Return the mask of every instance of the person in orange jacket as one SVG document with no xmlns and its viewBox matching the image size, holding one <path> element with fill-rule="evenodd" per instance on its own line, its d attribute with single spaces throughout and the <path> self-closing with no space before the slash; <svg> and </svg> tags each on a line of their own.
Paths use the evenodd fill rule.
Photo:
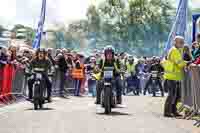
<svg viewBox="0 0 200 133">
<path fill-rule="evenodd" d="M 81 64 L 79 60 L 76 60 L 74 69 L 72 71 L 72 77 L 74 78 L 75 82 L 75 90 L 74 95 L 76 96 L 80 96 L 80 92 L 82 81 L 84 78 L 84 68 Z"/>
</svg>

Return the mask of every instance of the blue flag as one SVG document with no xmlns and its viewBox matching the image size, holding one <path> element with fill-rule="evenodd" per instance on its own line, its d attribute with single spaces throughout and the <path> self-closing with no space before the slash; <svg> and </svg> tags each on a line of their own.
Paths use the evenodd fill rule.
<svg viewBox="0 0 200 133">
<path fill-rule="evenodd" d="M 179 3 L 176 13 L 176 15 L 174 23 L 170 33 L 168 37 L 168 40 L 166 44 L 165 45 L 164 52 L 164 56 L 168 54 L 167 53 L 173 45 L 173 41 L 175 37 L 175 36 L 179 35 L 180 36 L 186 37 L 187 27 L 187 18 L 188 4 L 188 0 L 180 0 Z"/>
<path fill-rule="evenodd" d="M 44 22 L 45 22 L 46 8 L 46 0 L 43 0 L 42 2 L 42 6 L 40 18 L 38 25 L 38 26 L 35 38 L 33 42 L 33 45 L 32 45 L 34 49 L 40 48 L 40 44 L 43 32 Z"/>
</svg>

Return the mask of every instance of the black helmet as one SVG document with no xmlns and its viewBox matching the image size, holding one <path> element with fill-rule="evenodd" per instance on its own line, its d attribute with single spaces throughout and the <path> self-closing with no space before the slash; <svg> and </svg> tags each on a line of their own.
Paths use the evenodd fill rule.
<svg viewBox="0 0 200 133">
<path fill-rule="evenodd" d="M 46 51 L 44 48 L 38 48 L 37 51 L 39 53 L 44 53 L 45 55 Z"/>
<path fill-rule="evenodd" d="M 111 52 L 112 52 L 113 56 L 115 54 L 115 50 L 114 50 L 113 46 L 109 45 L 110 46 L 106 46 L 104 50 L 104 54 L 106 55 L 106 53 Z"/>
</svg>

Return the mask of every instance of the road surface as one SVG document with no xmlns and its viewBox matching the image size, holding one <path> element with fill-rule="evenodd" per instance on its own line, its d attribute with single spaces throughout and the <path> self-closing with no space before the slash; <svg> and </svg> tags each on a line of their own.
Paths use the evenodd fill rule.
<svg viewBox="0 0 200 133">
<path fill-rule="evenodd" d="M 28 102 L 22 102 L 5 107 L 0 108 L 0 133 L 200 133 L 200 130 L 193 127 L 193 121 L 182 120 L 178 120 L 170 118 L 163 118 L 163 108 L 164 98 L 153 98 L 149 96 L 142 96 L 138 97 L 134 96 L 128 96 L 124 97 L 124 101 L 125 107 L 118 108 L 114 109 L 112 114 L 108 116 L 103 114 L 103 109 L 99 108 L 94 105 L 94 99 L 87 97 L 69 97 L 69 99 L 54 98 L 52 103 L 46 104 L 44 110 L 36 111 L 33 110 L 33 105 Z"/>
</svg>

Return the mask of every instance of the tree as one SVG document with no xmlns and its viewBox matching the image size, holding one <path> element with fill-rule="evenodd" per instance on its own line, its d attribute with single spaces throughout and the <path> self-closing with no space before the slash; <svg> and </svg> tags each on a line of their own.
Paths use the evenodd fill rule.
<svg viewBox="0 0 200 133">
<path fill-rule="evenodd" d="M 54 44 L 58 47 L 63 47 L 78 48 L 82 47 L 95 48 L 101 48 L 108 44 L 112 44 L 112 45 L 117 47 L 118 51 L 125 51 L 136 54 L 141 55 L 154 55 L 158 54 L 158 49 L 160 49 L 161 44 L 165 42 L 167 37 L 170 30 L 172 20 L 175 13 L 175 9 L 172 6 L 168 0 L 126 0 L 128 1 L 120 0 L 104 0 L 98 5 L 90 5 L 87 12 L 87 19 L 72 22 L 67 28 L 61 24 L 57 24 L 58 29 L 54 31 L 55 40 Z M 86 41 L 89 44 L 86 47 Z"/>
<path fill-rule="evenodd" d="M 33 29 L 30 27 L 19 24 L 18 24 L 14 26 L 11 31 L 17 35 L 19 31 L 21 32 L 19 33 L 24 34 L 24 37 L 21 39 L 24 39 L 29 42 L 33 42 L 34 36 L 35 38 L 35 33 L 34 29 Z M 21 31 L 19 30 L 23 30 Z M 22 32 L 24 33 L 21 33 Z"/>
<path fill-rule="evenodd" d="M 0 36 L 2 36 L 2 34 L 5 30 L 6 32 L 6 28 L 4 28 L 1 24 L 0 27 Z"/>
</svg>

